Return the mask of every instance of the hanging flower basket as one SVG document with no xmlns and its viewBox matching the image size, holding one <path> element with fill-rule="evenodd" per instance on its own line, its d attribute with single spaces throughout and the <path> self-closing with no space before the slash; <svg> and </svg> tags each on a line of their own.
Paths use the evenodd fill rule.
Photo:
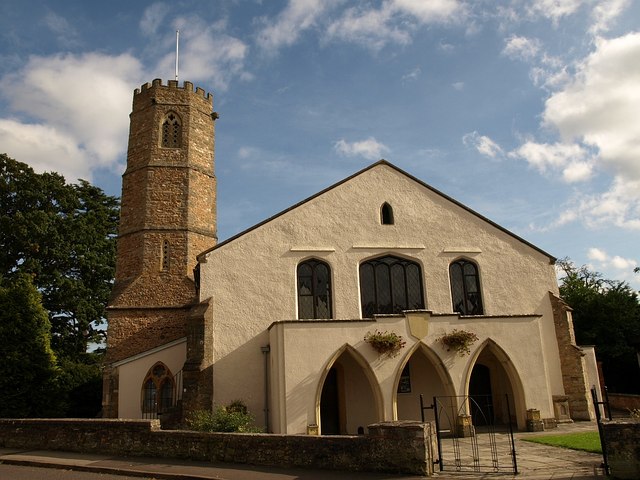
<svg viewBox="0 0 640 480">
<path fill-rule="evenodd" d="M 438 339 L 448 351 L 455 351 L 460 356 L 464 356 L 471 353 L 470 346 L 478 340 L 478 336 L 474 333 L 455 329 L 450 333 L 446 333 L 439 337 Z"/>
<path fill-rule="evenodd" d="M 378 353 L 383 354 L 390 358 L 397 356 L 400 350 L 404 347 L 406 343 L 401 336 L 393 332 L 381 332 L 376 330 L 375 332 L 367 332 L 364 338 L 364 341 L 370 344 Z"/>
</svg>

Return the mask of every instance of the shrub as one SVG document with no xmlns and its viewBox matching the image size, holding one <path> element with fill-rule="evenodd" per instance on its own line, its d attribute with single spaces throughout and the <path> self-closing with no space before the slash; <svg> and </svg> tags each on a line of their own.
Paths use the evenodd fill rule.
<svg viewBox="0 0 640 480">
<path fill-rule="evenodd" d="M 186 424 L 188 428 L 196 431 L 217 432 L 260 432 L 262 430 L 254 426 L 254 417 L 249 413 L 245 404 L 241 400 L 236 400 L 226 406 L 219 406 L 212 411 L 204 410 L 198 410 L 190 413 L 186 419 Z"/>
</svg>

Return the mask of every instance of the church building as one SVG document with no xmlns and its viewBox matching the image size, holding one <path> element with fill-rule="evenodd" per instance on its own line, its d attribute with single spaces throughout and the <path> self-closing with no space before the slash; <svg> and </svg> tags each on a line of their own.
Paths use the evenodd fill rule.
<svg viewBox="0 0 640 480">
<path fill-rule="evenodd" d="M 457 416 L 467 416 L 474 422 L 512 423 L 522 430 L 537 418 L 548 429 L 563 421 L 593 419 L 589 388 L 598 384 L 593 348 L 576 346 L 570 309 L 559 299 L 554 257 L 383 159 L 223 242 L 217 242 L 213 97 L 191 83 L 153 81 L 134 91 L 126 171 L 123 180 L 116 278 L 108 309 L 108 335 L 103 398 L 105 418 L 160 418 L 242 401 L 266 432 L 295 434 L 359 434 L 374 422 L 421 419 L 420 395 L 430 404 L 434 397 L 448 399 Z"/>
</svg>

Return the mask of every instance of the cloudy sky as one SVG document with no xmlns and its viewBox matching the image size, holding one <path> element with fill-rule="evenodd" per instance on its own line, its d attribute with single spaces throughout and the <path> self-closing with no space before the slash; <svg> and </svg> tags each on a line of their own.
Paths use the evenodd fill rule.
<svg viewBox="0 0 640 480">
<path fill-rule="evenodd" d="M 180 29 L 180 80 L 188 80 L 214 94 L 215 109 L 221 117 L 216 123 L 216 171 L 218 178 L 219 239 L 223 240 L 373 163 L 382 157 L 559 258 L 566 257 L 640 289 L 640 275 L 632 272 L 640 262 L 640 2 L 627 0 L 240 0 L 150 2 L 114 0 L 109 2 L 10 0 L 0 2 L 0 151 L 37 169 L 62 172 L 69 182 L 83 177 L 117 196 L 125 164 L 128 123 L 133 90 L 153 78 L 174 79 L 175 31 Z"/>
</svg>

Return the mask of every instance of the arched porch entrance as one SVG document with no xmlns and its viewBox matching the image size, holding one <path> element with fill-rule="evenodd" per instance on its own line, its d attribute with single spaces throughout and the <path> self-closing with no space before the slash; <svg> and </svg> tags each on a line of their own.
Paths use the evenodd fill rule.
<svg viewBox="0 0 640 480">
<path fill-rule="evenodd" d="M 479 426 L 490 424 L 497 425 L 506 425 L 511 421 L 520 428 L 524 428 L 525 422 L 524 393 L 520 378 L 513 364 L 504 351 L 493 342 L 489 340 L 485 344 L 477 356 L 470 371 L 467 384 L 470 414 L 474 425 Z"/>
<path fill-rule="evenodd" d="M 437 355 L 425 345 L 420 343 L 409 353 L 399 373 L 396 383 L 395 396 L 396 414 L 398 420 L 421 420 L 420 401 L 420 396 L 422 393 L 426 405 L 431 405 L 434 396 L 454 396 L 455 392 L 449 374 Z M 434 420 L 433 410 L 425 410 L 425 421 Z"/>
<path fill-rule="evenodd" d="M 382 418 L 382 401 L 380 391 L 373 373 L 364 358 L 350 346 L 345 346 L 335 355 L 333 360 L 329 362 L 324 374 L 317 397 L 317 414 L 319 422 L 320 433 L 324 435 L 348 434 L 353 435 L 365 432 L 367 425 L 377 422 Z"/>
</svg>

